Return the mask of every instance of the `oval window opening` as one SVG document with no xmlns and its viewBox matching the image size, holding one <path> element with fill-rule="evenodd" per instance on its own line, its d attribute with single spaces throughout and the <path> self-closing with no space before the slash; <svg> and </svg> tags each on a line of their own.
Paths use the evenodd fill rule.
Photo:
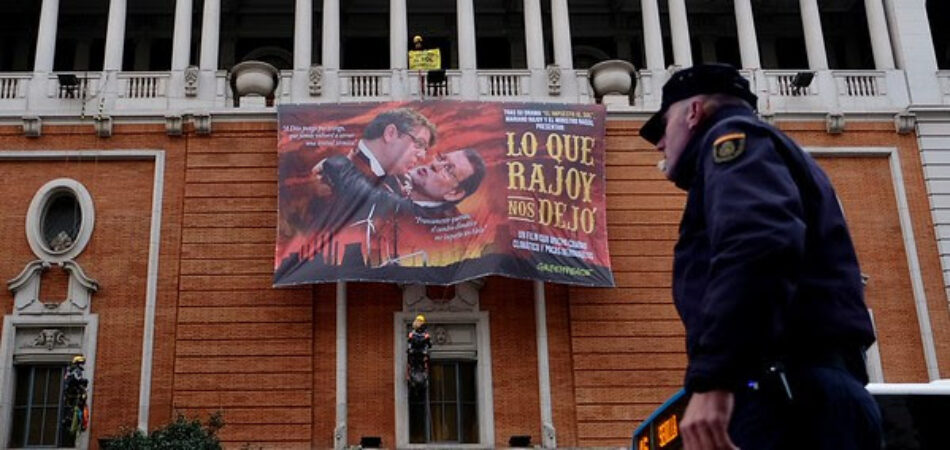
<svg viewBox="0 0 950 450">
<path fill-rule="evenodd" d="M 57 194 L 48 202 L 43 215 L 42 225 L 43 239 L 48 248 L 54 252 L 63 252 L 69 250 L 76 242 L 82 222 L 82 213 L 80 204 L 73 192 L 65 191 Z"/>
</svg>

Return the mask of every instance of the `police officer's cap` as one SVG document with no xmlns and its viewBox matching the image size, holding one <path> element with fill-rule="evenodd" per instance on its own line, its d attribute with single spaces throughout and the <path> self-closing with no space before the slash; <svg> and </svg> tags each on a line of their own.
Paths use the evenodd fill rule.
<svg viewBox="0 0 950 450">
<path fill-rule="evenodd" d="M 665 114 L 671 105 L 677 102 L 697 95 L 708 94 L 725 94 L 734 96 L 746 101 L 755 109 L 757 98 L 750 90 L 748 81 L 733 67 L 725 64 L 703 64 L 677 71 L 663 87 L 663 96 L 660 110 L 652 116 L 640 130 L 640 135 L 648 141 L 655 144 L 663 137 L 665 130 Z"/>
</svg>

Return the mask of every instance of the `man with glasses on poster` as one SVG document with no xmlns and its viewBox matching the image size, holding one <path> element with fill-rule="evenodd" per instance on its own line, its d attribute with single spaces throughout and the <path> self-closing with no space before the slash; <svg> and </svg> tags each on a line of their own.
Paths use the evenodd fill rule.
<svg viewBox="0 0 950 450">
<path fill-rule="evenodd" d="M 436 143 L 436 128 L 426 117 L 414 110 L 407 108 L 398 108 L 378 114 L 365 128 L 362 139 L 358 142 L 357 147 L 346 156 L 364 177 L 373 184 L 381 185 L 394 192 L 400 191 L 405 184 L 405 176 L 409 169 L 425 159 L 427 150 Z M 329 194 L 329 188 L 322 176 L 324 160 L 317 164 L 311 171 L 317 181 L 320 195 Z"/>
</svg>

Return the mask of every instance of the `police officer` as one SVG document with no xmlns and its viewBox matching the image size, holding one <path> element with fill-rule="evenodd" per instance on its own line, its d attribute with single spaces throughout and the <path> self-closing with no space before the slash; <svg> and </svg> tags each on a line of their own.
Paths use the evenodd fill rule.
<svg viewBox="0 0 950 450">
<path fill-rule="evenodd" d="M 863 351 L 875 340 L 863 295 L 863 286 L 855 252 L 838 200 L 828 178 L 813 160 L 784 134 L 755 117 L 756 99 L 747 82 L 732 66 L 700 65 L 676 72 L 664 86 L 661 109 L 642 127 L 640 134 L 666 156 L 661 168 L 669 180 L 688 194 L 674 255 L 673 299 L 686 329 L 688 362 L 684 387 L 691 397 L 680 426 L 686 449 L 881 449 L 881 415 L 875 402 L 863 386 L 868 382 Z"/>
</svg>

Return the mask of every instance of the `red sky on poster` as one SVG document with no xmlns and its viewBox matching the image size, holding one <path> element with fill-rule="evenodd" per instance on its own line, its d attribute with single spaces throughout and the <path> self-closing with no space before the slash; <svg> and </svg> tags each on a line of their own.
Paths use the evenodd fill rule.
<svg viewBox="0 0 950 450">
<path fill-rule="evenodd" d="M 606 231 L 604 147 L 605 110 L 600 105 L 584 105 L 443 101 L 356 104 L 283 105 L 279 107 L 279 216 L 275 260 L 275 286 L 344 280 L 437 284 L 450 284 L 490 274 L 590 286 L 612 286 Z M 436 128 L 435 144 L 428 149 L 424 159 L 407 169 L 416 176 L 405 175 L 390 167 L 382 177 L 351 170 L 365 152 L 374 153 L 379 139 L 363 136 L 370 123 L 383 112 L 407 108 L 424 116 Z M 455 153 L 484 163 L 484 177 L 458 202 L 418 200 L 424 176 L 442 176 L 461 191 L 459 173 L 446 168 L 444 157 Z M 420 129 L 402 131 L 393 123 L 389 146 L 409 141 Z M 326 173 L 347 174 L 336 179 Z"/>
</svg>

